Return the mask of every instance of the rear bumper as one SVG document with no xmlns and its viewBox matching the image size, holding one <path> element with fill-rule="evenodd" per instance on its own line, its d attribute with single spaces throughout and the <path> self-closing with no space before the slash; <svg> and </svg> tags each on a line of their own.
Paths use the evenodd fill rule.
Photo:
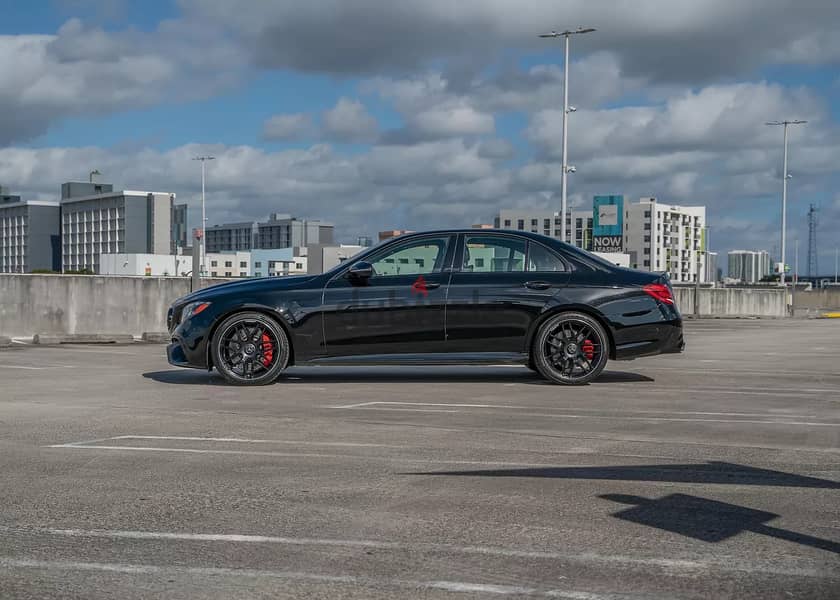
<svg viewBox="0 0 840 600">
<path fill-rule="evenodd" d="M 685 344 L 681 318 L 673 321 L 645 326 L 643 339 L 617 345 L 615 351 L 615 360 L 632 360 L 636 358 L 661 354 L 671 354 L 684 352 Z"/>
</svg>

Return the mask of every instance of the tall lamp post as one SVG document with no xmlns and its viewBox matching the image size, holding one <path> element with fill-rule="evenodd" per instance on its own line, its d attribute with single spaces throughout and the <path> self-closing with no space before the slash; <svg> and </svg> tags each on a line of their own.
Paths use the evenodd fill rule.
<svg viewBox="0 0 840 600">
<path fill-rule="evenodd" d="M 575 107 L 570 107 L 568 101 L 569 52 L 570 44 L 570 36 L 576 34 L 582 34 L 596 31 L 596 28 L 580 28 L 558 32 L 554 31 L 538 35 L 542 38 L 564 38 L 564 104 L 562 122 L 562 168 L 561 191 L 561 240 L 566 242 L 567 183 L 567 176 L 569 172 L 575 172 L 575 167 L 569 166 L 567 159 L 567 122 L 568 114 L 575 111 Z"/>
<path fill-rule="evenodd" d="M 216 158 L 212 156 L 199 156 L 192 159 L 201 162 L 201 232 L 200 265 L 200 274 L 205 275 L 206 249 L 206 223 L 205 200 L 205 162 Z"/>
<path fill-rule="evenodd" d="M 766 125 L 775 126 L 783 126 L 784 132 L 783 174 L 782 216 L 781 219 L 781 252 L 780 275 L 780 285 L 785 286 L 786 245 L 786 215 L 787 193 L 787 181 L 791 176 L 787 170 L 788 142 L 788 126 L 808 123 L 804 120 L 780 121 L 767 122 Z"/>
</svg>

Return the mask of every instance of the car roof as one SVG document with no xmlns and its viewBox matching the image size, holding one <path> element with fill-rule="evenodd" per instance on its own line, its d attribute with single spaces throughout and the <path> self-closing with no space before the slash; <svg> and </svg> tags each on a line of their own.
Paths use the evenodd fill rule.
<svg viewBox="0 0 840 600">
<path fill-rule="evenodd" d="M 544 239 L 559 241 L 552 237 L 532 232 L 520 230 L 493 228 L 486 228 L 482 229 L 470 228 L 453 228 L 451 229 L 436 229 L 406 233 L 389 239 L 405 239 L 418 236 L 433 234 L 454 234 L 467 233 L 479 235 L 491 233 L 494 234 L 510 234 L 519 235 L 539 240 L 546 240 Z"/>
</svg>

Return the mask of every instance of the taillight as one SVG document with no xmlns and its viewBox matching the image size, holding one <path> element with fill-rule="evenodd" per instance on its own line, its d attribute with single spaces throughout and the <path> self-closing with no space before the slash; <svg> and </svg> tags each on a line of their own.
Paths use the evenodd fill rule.
<svg viewBox="0 0 840 600">
<path fill-rule="evenodd" d="M 643 287 L 644 291 L 655 299 L 664 303 L 672 305 L 674 304 L 674 298 L 670 287 L 661 283 L 651 283 Z"/>
</svg>

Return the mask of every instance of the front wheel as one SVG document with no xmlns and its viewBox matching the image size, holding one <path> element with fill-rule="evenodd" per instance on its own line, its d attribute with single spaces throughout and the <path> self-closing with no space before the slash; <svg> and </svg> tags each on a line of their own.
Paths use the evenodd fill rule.
<svg viewBox="0 0 840 600">
<path fill-rule="evenodd" d="M 609 340 L 604 329 L 598 321 L 583 313 L 567 312 L 551 317 L 539 328 L 535 340 L 532 354 L 536 368 L 545 378 L 555 383 L 570 385 L 580 385 L 588 383 L 595 379 L 605 367 L 609 353 Z"/>
<path fill-rule="evenodd" d="M 251 312 L 232 314 L 217 327 L 211 342 L 212 363 L 228 382 L 238 385 L 265 385 L 275 380 L 281 371 L 285 369 L 288 363 L 290 352 L 289 340 L 285 332 L 275 320 L 261 313 Z"/>
</svg>

